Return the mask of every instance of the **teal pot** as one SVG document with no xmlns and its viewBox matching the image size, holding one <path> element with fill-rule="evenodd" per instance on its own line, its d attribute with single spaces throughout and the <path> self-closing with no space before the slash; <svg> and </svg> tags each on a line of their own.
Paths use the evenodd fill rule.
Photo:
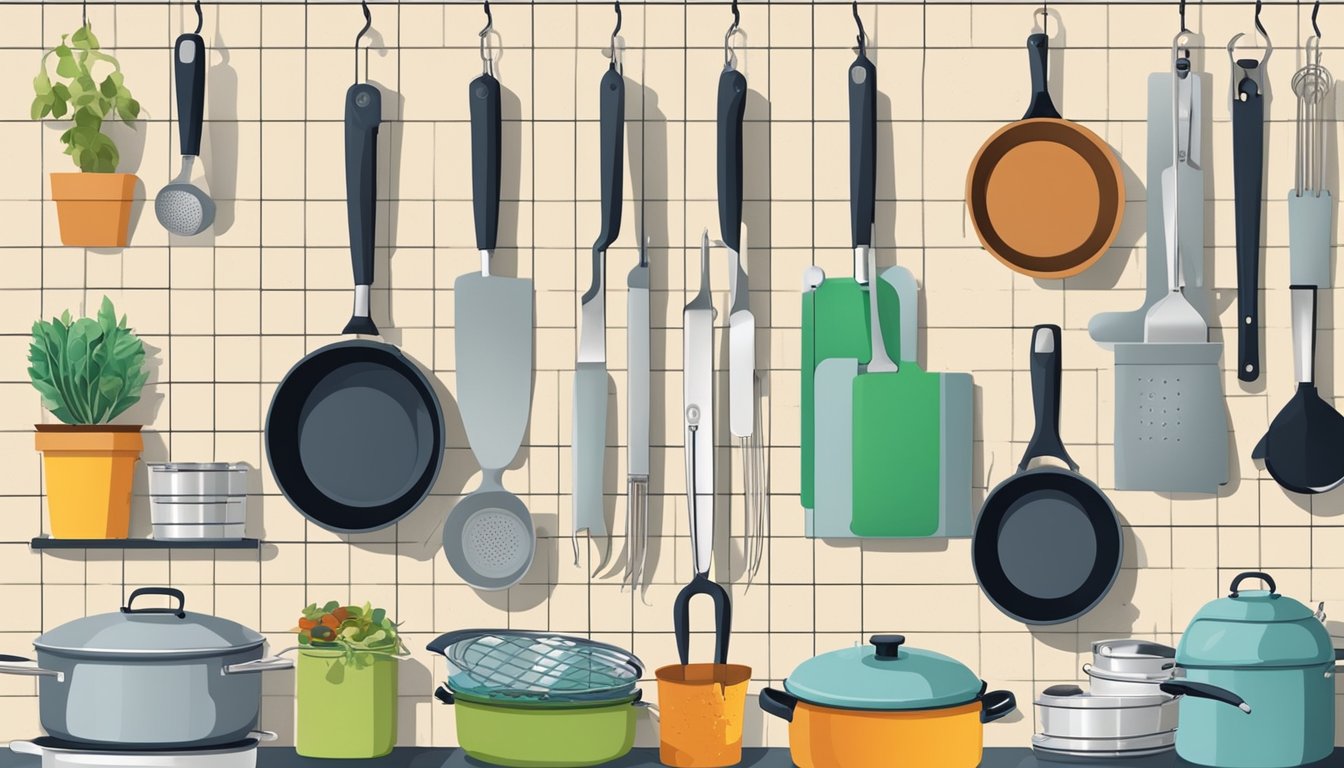
<svg viewBox="0 0 1344 768">
<path fill-rule="evenodd" d="M 1176 664 L 1186 682 L 1216 686 L 1235 692 L 1246 702 L 1248 713 L 1214 701 L 1186 696 L 1180 700 L 1176 753 L 1187 762 L 1218 768 L 1295 768 L 1329 757 L 1334 747 L 1334 672 L 1338 655 L 1319 615 L 1297 600 L 1278 594 L 1272 577 L 1261 572 L 1245 572 L 1233 579 L 1229 596 L 1206 604 L 1196 615 L 1182 637 L 1176 653 Z M 1264 580 L 1267 590 L 1238 590 L 1242 582 L 1255 577 Z"/>
</svg>

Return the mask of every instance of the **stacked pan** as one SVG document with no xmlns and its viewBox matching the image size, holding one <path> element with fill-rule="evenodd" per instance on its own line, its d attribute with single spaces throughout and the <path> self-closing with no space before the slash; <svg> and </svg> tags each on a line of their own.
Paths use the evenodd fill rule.
<svg viewBox="0 0 1344 768">
<path fill-rule="evenodd" d="M 1136 757 L 1164 752 L 1174 748 L 1178 698 L 1159 689 L 1164 682 L 1170 684 L 1175 652 L 1171 647 L 1146 641 L 1125 639 L 1100 641 L 1093 644 L 1093 662 L 1082 667 L 1090 679 L 1090 690 L 1085 692 L 1077 685 L 1056 685 L 1045 689 L 1036 700 L 1038 719 L 1042 732 L 1033 736 L 1033 748 L 1039 757 L 1046 759 L 1072 760 L 1082 757 Z"/>
</svg>

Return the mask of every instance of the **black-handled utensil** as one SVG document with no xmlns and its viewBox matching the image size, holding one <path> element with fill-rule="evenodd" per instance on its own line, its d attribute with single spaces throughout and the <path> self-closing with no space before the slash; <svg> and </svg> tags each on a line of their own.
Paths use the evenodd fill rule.
<svg viewBox="0 0 1344 768">
<path fill-rule="evenodd" d="M 721 73 L 718 88 L 717 133 L 718 183 L 718 210 L 721 236 L 725 245 L 735 253 L 740 253 L 743 191 L 743 122 L 747 90 L 746 78 L 734 68 Z"/>
<path fill-rule="evenodd" d="M 355 302 L 351 318 L 342 332 L 348 334 L 376 335 L 379 331 L 370 316 L 370 288 L 374 281 L 374 242 L 376 214 L 377 137 L 381 119 L 381 94 L 376 86 L 366 83 L 356 83 L 347 90 L 345 116 L 345 162 L 348 229 L 355 283 Z"/>
<path fill-rule="evenodd" d="M 714 664 L 727 664 L 732 618 L 731 600 L 725 588 L 713 580 L 705 573 L 697 573 L 690 582 L 681 589 L 674 603 L 673 613 L 675 638 L 681 665 L 689 664 L 690 624 L 689 616 L 691 599 L 696 595 L 709 595 L 713 601 L 715 618 L 715 651 Z"/>
<path fill-rule="evenodd" d="M 174 48 L 174 76 L 176 83 L 176 101 L 181 155 L 199 156 L 203 127 L 205 80 L 205 42 L 199 34 L 185 33 L 177 38 Z"/>
<path fill-rule="evenodd" d="M 875 219 L 876 173 L 876 117 L 877 69 L 862 47 L 856 59 L 850 66 L 847 77 L 849 100 L 850 152 L 850 196 L 852 243 L 855 249 L 872 246 L 872 232 Z M 866 258 L 862 259 L 855 253 L 855 274 L 861 284 L 868 283 Z"/>
<path fill-rule="evenodd" d="M 1259 320 L 1258 292 L 1259 284 L 1261 219 L 1263 189 L 1264 105 L 1259 79 L 1259 62 L 1252 59 L 1240 59 L 1235 61 L 1234 72 L 1241 69 L 1241 77 L 1236 83 L 1231 110 L 1232 114 L 1238 313 L 1238 379 L 1248 382 L 1257 381 L 1260 375 Z"/>
<path fill-rule="evenodd" d="M 605 252 L 619 235 L 622 219 L 623 195 L 623 175 L 622 166 L 625 101 L 625 87 L 622 75 L 614 63 L 603 76 L 600 83 L 599 109 L 600 113 L 600 140 L 601 232 L 592 246 L 593 277 L 591 287 L 580 300 L 586 304 L 603 286 L 603 264 Z"/>
<path fill-rule="evenodd" d="M 482 251 L 483 273 L 488 273 L 488 253 L 496 247 L 499 222 L 502 143 L 501 110 L 501 87 L 499 81 L 491 74 L 483 74 L 469 84 L 471 132 L 473 200 L 477 248 Z"/>
</svg>

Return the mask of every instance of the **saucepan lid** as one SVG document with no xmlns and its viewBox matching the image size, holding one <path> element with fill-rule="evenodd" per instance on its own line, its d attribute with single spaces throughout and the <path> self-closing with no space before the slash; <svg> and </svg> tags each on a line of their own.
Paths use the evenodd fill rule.
<svg viewBox="0 0 1344 768">
<path fill-rule="evenodd" d="M 821 654 L 800 664 L 783 684 L 788 693 L 810 703 L 841 708 L 885 711 L 927 709 L 967 703 L 978 699 L 985 686 L 978 676 L 956 659 L 931 651 L 904 646 L 905 636 L 894 635 L 872 635 L 869 645 L 852 647 Z"/>
</svg>

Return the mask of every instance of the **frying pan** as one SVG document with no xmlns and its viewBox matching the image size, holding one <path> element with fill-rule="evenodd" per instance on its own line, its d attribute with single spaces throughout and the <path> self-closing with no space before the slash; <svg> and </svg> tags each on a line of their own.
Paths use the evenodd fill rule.
<svg viewBox="0 0 1344 768">
<path fill-rule="evenodd" d="M 967 176 L 966 198 L 973 226 L 983 247 L 1009 268 L 1032 277 L 1060 279 L 1079 274 L 1099 259 L 1116 237 L 1123 217 L 1124 183 L 1118 161 L 1109 146 L 1093 132 L 1060 116 L 1047 90 L 1048 37 L 1033 33 L 1027 39 L 1033 93 L 1031 103 L 1023 119 L 1000 128 L 984 143 L 973 160 Z"/>
<path fill-rule="evenodd" d="M 352 340 L 330 344 L 304 357 L 285 375 L 270 404 L 265 427 L 266 457 L 283 496 L 312 522 L 335 532 L 366 532 L 390 526 L 416 508 L 427 497 L 441 466 L 445 432 L 443 414 L 435 391 L 420 369 L 392 345 L 366 340 Z M 347 91 L 345 121 L 348 219 L 355 284 L 355 308 L 343 333 L 375 335 L 379 332 L 369 315 L 370 286 L 373 282 L 377 132 L 381 119 L 381 98 L 377 87 L 359 82 Z"/>
<path fill-rule="evenodd" d="M 1058 432 L 1059 392 L 1061 375 L 1060 328 L 1054 325 L 1037 325 L 1033 332 L 1031 371 L 1036 428 L 1016 474 L 1001 482 L 986 498 L 973 535 L 972 554 L 976 576 L 985 595 L 1006 615 L 1028 624 L 1057 624 L 1077 618 L 1098 604 L 1110 589 L 1119 571 L 1124 549 L 1118 518 L 1109 500 L 1090 480 L 1076 473 L 1078 468 L 1063 445 Z M 1048 455 L 1064 461 L 1070 469 L 1044 466 L 1027 469 L 1030 460 Z"/>
</svg>

